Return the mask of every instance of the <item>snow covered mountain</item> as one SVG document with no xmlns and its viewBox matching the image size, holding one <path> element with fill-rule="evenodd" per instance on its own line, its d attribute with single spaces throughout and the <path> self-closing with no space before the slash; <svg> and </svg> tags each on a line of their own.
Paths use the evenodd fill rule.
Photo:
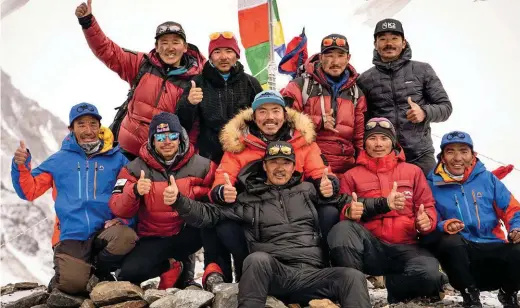
<svg viewBox="0 0 520 308">
<path fill-rule="evenodd" d="M 20 199 L 15 193 L 10 176 L 10 167 L 13 154 L 22 139 L 33 155 L 33 168 L 58 149 L 62 139 L 67 132 L 65 123 L 48 111 L 40 107 L 38 103 L 28 98 L 12 85 L 10 77 L 2 69 L 1 76 L 1 144 L 0 153 L 2 170 L 0 191 L 1 195 L 0 234 L 1 257 L 0 268 L 0 285 L 10 282 L 27 281 L 35 281 L 46 284 L 52 275 L 52 252 L 50 240 L 53 228 L 54 215 L 52 198 L 49 191 L 35 202 L 27 202 Z"/>
</svg>

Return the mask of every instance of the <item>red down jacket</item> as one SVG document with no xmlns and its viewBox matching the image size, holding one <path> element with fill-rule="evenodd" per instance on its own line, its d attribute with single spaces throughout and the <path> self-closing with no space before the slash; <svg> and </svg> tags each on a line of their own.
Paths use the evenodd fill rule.
<svg viewBox="0 0 520 308">
<path fill-rule="evenodd" d="M 184 145 L 178 159 L 173 164 L 171 168 L 167 170 L 159 161 L 148 147 L 148 143 L 143 144 L 140 150 L 139 157 L 123 168 L 119 174 L 114 192 L 109 202 L 109 206 L 115 215 L 122 218 L 133 218 L 137 213 L 138 217 L 137 232 L 138 236 L 171 236 L 179 233 L 185 223 L 179 216 L 177 212 L 163 202 L 163 191 L 168 185 L 170 175 L 174 176 L 181 194 L 191 199 L 199 200 L 206 198 L 214 178 L 216 166 L 213 162 L 194 153 L 194 147 L 187 141 L 183 141 Z M 134 188 L 140 176 L 141 169 L 145 171 L 145 178 L 152 180 L 152 187 L 149 193 L 140 198 L 135 195 Z M 185 132 L 183 140 L 188 140 Z"/>
<path fill-rule="evenodd" d="M 333 172 L 338 174 L 342 173 L 355 166 L 355 155 L 361 151 L 363 147 L 364 123 L 364 113 L 367 109 L 364 95 L 358 87 L 358 97 L 356 107 L 353 103 L 353 92 L 358 74 L 352 65 L 348 64 L 349 77 L 345 83 L 339 90 L 336 100 L 331 102 L 332 90 L 319 63 L 319 59 L 316 54 L 308 60 L 305 66 L 306 73 L 310 75 L 308 100 L 304 106 L 303 102 L 302 91 L 304 83 L 304 77 L 299 77 L 290 82 L 282 92 L 285 100 L 293 108 L 310 116 L 316 128 L 317 134 L 316 141 L 322 152 L 329 163 Z M 323 129 L 322 112 L 319 86 L 317 84 L 321 85 L 324 101 L 325 111 L 329 112 L 333 108 L 336 122 L 336 129 L 339 133 Z"/>
<path fill-rule="evenodd" d="M 384 242 L 396 244 L 410 244 L 417 243 L 418 234 L 415 223 L 417 211 L 422 203 L 426 212 L 430 218 L 432 227 L 426 234 L 435 230 L 437 221 L 437 214 L 434 206 L 435 202 L 430 188 L 423 173 L 419 167 L 405 162 L 404 152 L 401 150 L 399 154 L 393 152 L 382 158 L 371 158 L 365 151 L 361 152 L 357 160 L 357 166 L 340 176 L 340 192 L 350 194 L 355 191 L 359 197 L 367 198 L 384 197 L 388 196 L 393 186 L 394 180 L 398 185 L 397 190 L 405 195 L 406 201 L 405 209 L 399 212 L 394 210 L 382 215 L 378 215 L 360 223 L 375 236 Z"/>
<path fill-rule="evenodd" d="M 159 59 L 154 49 L 148 54 L 126 50 L 116 44 L 105 35 L 94 17 L 92 17 L 92 23 L 90 27 L 83 30 L 88 44 L 93 53 L 109 68 L 131 85 L 138 74 L 140 66 L 145 58 L 147 69 L 140 81 L 128 106 L 128 112 L 122 122 L 118 138 L 120 147 L 138 157 L 141 145 L 147 141 L 149 124 L 153 116 L 163 111 L 174 113 L 176 109 L 176 105 L 182 95 L 184 89 L 189 87 L 191 78 L 201 73 L 205 59 L 196 46 L 190 44 L 182 62 L 187 70 L 183 73 L 178 75 L 166 72 Z"/>
</svg>

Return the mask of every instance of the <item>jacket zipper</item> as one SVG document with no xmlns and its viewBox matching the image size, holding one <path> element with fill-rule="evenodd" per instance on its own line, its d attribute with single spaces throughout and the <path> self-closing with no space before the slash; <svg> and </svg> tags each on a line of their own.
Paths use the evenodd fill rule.
<svg viewBox="0 0 520 308">
<path fill-rule="evenodd" d="M 157 97 L 156 98 L 154 105 L 154 107 L 157 107 L 163 92 L 165 89 L 168 76 L 167 78 L 167 75 L 165 79 L 164 77 L 161 87 Z"/>
<path fill-rule="evenodd" d="M 470 223 L 472 223 L 471 213 L 470 212 L 469 207 L 463 185 L 461 185 L 461 189 L 464 201 L 465 201 L 466 209 L 467 213 L 469 217 Z"/>
<path fill-rule="evenodd" d="M 284 203 L 283 198 L 283 194 L 282 196 L 281 191 L 278 191 L 280 198 L 279 196 L 279 201 L 281 206 L 284 213 L 285 219 L 288 224 L 289 221 L 287 213 L 287 210 Z"/>
<path fill-rule="evenodd" d="M 458 195 L 454 195 L 456 206 L 458 210 L 459 215 L 460 215 L 461 220 L 464 224 L 464 221 L 463 216 L 461 211 L 459 202 L 457 196 Z"/>
<path fill-rule="evenodd" d="M 94 179 L 94 190 L 93 194 L 95 200 L 96 198 L 97 182 L 97 178 L 98 164 L 99 163 L 95 162 L 95 166 Z"/>
<path fill-rule="evenodd" d="M 81 191 L 81 175 L 80 168 L 80 164 L 79 160 L 77 165 L 78 175 L 78 198 L 80 199 L 82 198 Z"/>
<path fill-rule="evenodd" d="M 89 171 L 89 161 L 87 158 L 86 163 L 86 180 L 85 184 L 86 188 L 86 197 L 87 201 L 89 200 L 88 195 L 88 189 Z M 85 214 L 87 222 L 89 234 L 91 233 L 90 221 L 89 218 L 87 206 L 85 206 Z"/>
<path fill-rule="evenodd" d="M 478 205 L 476 197 L 475 192 L 476 191 L 472 190 L 472 195 L 475 208 L 476 212 L 477 219 L 478 223 L 478 229 L 480 229 L 480 219 L 479 214 Z"/>
<path fill-rule="evenodd" d="M 400 138 L 400 127 L 399 112 L 399 108 L 398 103 L 396 99 L 395 87 L 393 82 L 394 80 L 394 71 L 391 71 L 391 76 L 390 74 L 391 82 L 392 95 L 394 103 L 395 118 L 396 134 L 397 134 L 396 139 L 399 140 Z"/>
</svg>

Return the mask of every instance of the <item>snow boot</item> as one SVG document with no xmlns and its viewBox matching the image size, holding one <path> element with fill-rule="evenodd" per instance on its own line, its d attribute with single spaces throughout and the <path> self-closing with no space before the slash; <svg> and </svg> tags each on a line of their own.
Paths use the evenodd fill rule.
<svg viewBox="0 0 520 308">
<path fill-rule="evenodd" d="M 503 306 L 505 308 L 520 308 L 519 302 L 518 299 L 518 292 L 506 292 L 502 289 L 500 289 L 498 295 L 498 299 Z"/>
<path fill-rule="evenodd" d="M 473 287 L 469 287 L 461 291 L 461 295 L 463 299 L 463 307 L 468 308 L 481 308 L 483 307 L 480 300 L 480 292 L 477 288 Z"/>
</svg>

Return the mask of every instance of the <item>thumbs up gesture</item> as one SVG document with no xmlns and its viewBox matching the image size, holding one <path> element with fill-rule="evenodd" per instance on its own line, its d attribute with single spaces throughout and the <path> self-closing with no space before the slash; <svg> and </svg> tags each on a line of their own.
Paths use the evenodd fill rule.
<svg viewBox="0 0 520 308">
<path fill-rule="evenodd" d="M 335 129 L 335 125 L 336 125 L 333 115 L 334 110 L 332 109 L 328 112 L 326 112 L 324 120 L 324 129 L 337 133 L 339 133 L 339 131 Z"/>
<path fill-rule="evenodd" d="M 328 198 L 332 196 L 333 194 L 333 186 L 331 181 L 328 177 L 328 168 L 325 168 L 321 179 L 320 186 L 320 193 L 321 193 L 323 197 Z"/>
<path fill-rule="evenodd" d="M 151 180 L 145 178 L 145 173 L 142 169 L 141 172 L 140 177 L 137 183 L 137 191 L 140 196 L 142 196 L 149 193 L 152 185 Z"/>
<path fill-rule="evenodd" d="M 14 162 L 19 165 L 23 165 L 27 161 L 29 154 L 26 149 L 24 141 L 20 141 L 20 145 L 19 146 L 15 152 L 14 157 Z"/>
<path fill-rule="evenodd" d="M 417 229 L 421 232 L 426 232 L 430 230 L 431 228 L 431 222 L 429 217 L 426 213 L 424 209 L 424 205 L 422 204 L 421 204 L 417 213 L 416 222 Z"/>
<path fill-rule="evenodd" d="M 364 207 L 363 203 L 359 202 L 358 203 L 358 198 L 356 193 L 354 191 L 352 194 L 352 200 L 351 205 L 349 209 L 349 214 L 347 217 L 352 220 L 356 220 L 356 221 L 360 220 L 362 216 L 364 211 Z"/>
<path fill-rule="evenodd" d="M 387 202 L 390 209 L 399 211 L 404 209 L 406 200 L 404 194 L 397 191 L 397 186 L 398 188 L 397 182 L 394 181 L 392 190 L 391 191 L 387 198 Z"/>
<path fill-rule="evenodd" d="M 178 188 L 177 186 L 173 174 L 172 176 L 171 174 L 169 179 L 170 183 L 165 189 L 163 193 L 164 201 L 165 205 L 171 205 L 175 203 L 177 199 L 178 195 Z"/>
<path fill-rule="evenodd" d="M 91 6 L 92 0 L 88 0 L 87 3 L 84 2 L 79 5 L 76 9 L 75 14 L 77 17 L 78 18 L 84 17 L 90 15 L 92 12 L 92 4 Z"/>
<path fill-rule="evenodd" d="M 410 106 L 410 110 L 407 111 L 406 116 L 407 114 L 407 119 L 413 123 L 419 123 L 423 122 L 426 116 L 424 110 L 416 103 L 412 101 L 411 97 L 408 97 L 408 103 Z"/>
<path fill-rule="evenodd" d="M 191 86 L 188 97 L 188 102 L 189 100 L 190 104 L 195 105 L 199 104 L 202 101 L 203 97 L 203 92 L 201 88 L 196 86 L 196 84 L 194 80 L 191 80 Z"/>
<path fill-rule="evenodd" d="M 225 202 L 228 203 L 234 203 L 236 200 L 237 195 L 237 191 L 235 187 L 233 186 L 227 173 L 224 173 L 225 183 L 223 187 L 223 197 Z"/>
</svg>

